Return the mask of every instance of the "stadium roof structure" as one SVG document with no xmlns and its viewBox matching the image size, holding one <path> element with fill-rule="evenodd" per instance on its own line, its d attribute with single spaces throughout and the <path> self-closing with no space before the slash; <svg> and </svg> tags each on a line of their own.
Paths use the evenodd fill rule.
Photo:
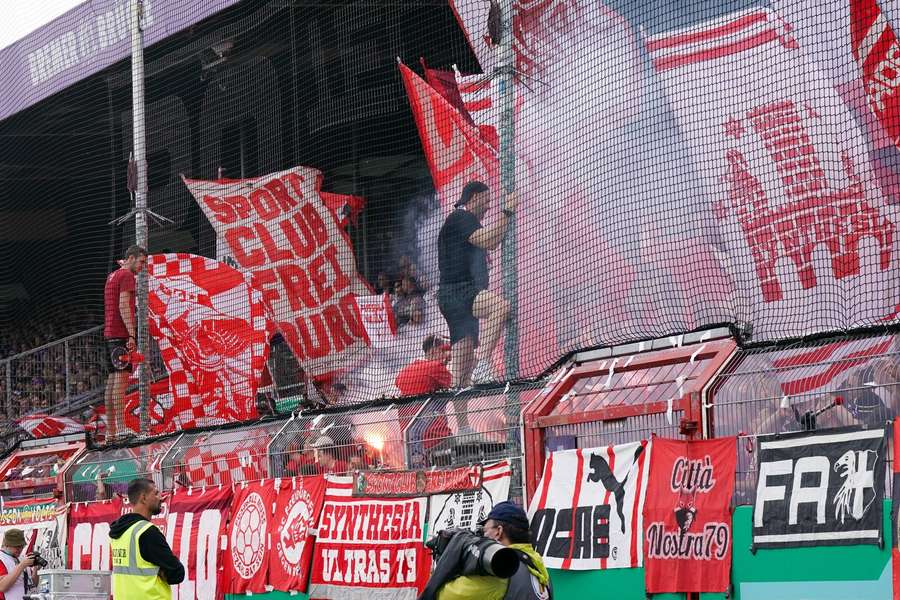
<svg viewBox="0 0 900 600">
<path fill-rule="evenodd" d="M 0 50 L 0 72 L 3 76 L 4 91 L 0 98 L 0 120 L 5 119 L 130 56 L 131 48 L 129 10 L 133 0 L 87 0 L 81 4 L 9 46 Z M 241 0 L 207 0 L 191 3 L 189 10 L 181 0 L 143 0 L 145 14 L 144 23 L 144 45 L 149 46 L 185 29 L 237 3 Z"/>
</svg>

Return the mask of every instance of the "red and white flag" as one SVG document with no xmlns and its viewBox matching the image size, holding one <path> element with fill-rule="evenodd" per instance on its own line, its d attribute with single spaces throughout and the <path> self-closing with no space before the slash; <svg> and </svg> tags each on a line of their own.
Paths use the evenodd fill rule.
<svg viewBox="0 0 900 600">
<path fill-rule="evenodd" d="M 645 440 L 621 445 L 554 452 L 546 460 L 541 480 L 528 509 L 536 549 L 542 556 L 546 566 L 551 569 L 584 570 L 640 567 L 642 562 L 643 507 L 649 472 L 647 467 L 652 445 Z"/>
<path fill-rule="evenodd" d="M 257 417 L 256 390 L 269 353 L 269 339 L 274 333 L 274 325 L 267 315 L 262 292 L 252 287 L 243 274 L 227 265 L 208 258 L 187 254 L 151 255 L 148 261 L 150 331 L 159 344 L 160 352 L 169 374 L 170 405 L 162 405 L 164 432 L 253 419 Z"/>
<path fill-rule="evenodd" d="M 783 393 L 787 396 L 796 396 L 800 395 L 817 396 L 835 391 L 844 380 L 850 371 L 859 369 L 874 359 L 890 353 L 894 339 L 893 335 L 835 342 L 812 348 L 784 350 L 777 351 L 770 354 L 771 363 Z"/>
<path fill-rule="evenodd" d="M 40 413 L 36 413 L 17 419 L 19 426 L 35 439 L 52 437 L 66 434 L 83 433 L 85 430 L 85 425 L 67 417 L 48 415 Z"/>
<path fill-rule="evenodd" d="M 324 499 L 325 485 L 324 475 L 276 480 L 278 491 L 271 528 L 272 546 L 269 552 L 269 582 L 274 589 L 287 592 L 306 590 L 312 559 L 315 539 L 313 533 L 318 523 Z"/>
<path fill-rule="evenodd" d="M 876 322 L 896 304 L 899 269 L 896 228 L 871 169 L 865 140 L 841 98 L 793 37 L 791 28 L 776 13 L 762 8 L 727 15 L 684 29 L 650 37 L 645 41 L 654 67 L 677 118 L 686 147 L 698 169 L 715 212 L 720 236 L 727 250 L 726 268 L 737 286 L 736 318 L 754 323 L 754 337 L 768 339 Z"/>
<path fill-rule="evenodd" d="M 241 483 L 235 491 L 233 503 L 233 512 L 227 531 L 227 546 L 224 563 L 224 578 L 227 583 L 227 592 L 233 594 L 265 593 L 268 579 L 269 556 L 271 552 L 270 543 L 270 534 L 272 530 L 272 514 L 277 493 L 271 481 Z"/>
<path fill-rule="evenodd" d="M 176 468 L 176 483 L 196 487 L 224 485 L 229 486 L 236 483 L 263 479 L 269 476 L 267 453 L 266 453 L 272 431 L 260 430 L 249 433 L 243 430 L 239 431 L 218 432 L 215 444 L 208 444 L 206 434 L 195 440 L 192 446 L 186 449 Z"/>
<path fill-rule="evenodd" d="M 370 345 L 374 348 L 388 348 L 396 341 L 397 327 L 389 293 L 381 295 L 374 295 L 356 296 L 356 301 L 362 321 L 370 341 Z"/>
<path fill-rule="evenodd" d="M 869 106 L 894 144 L 900 147 L 900 45 L 894 31 L 877 4 L 875 0 L 850 0 L 851 22 L 850 30 L 853 55 L 861 71 Z"/>
<path fill-rule="evenodd" d="M 371 291 L 357 273 L 355 259 L 349 239 L 326 204 L 320 192 L 321 173 L 308 167 L 297 167 L 253 179 L 208 181 L 183 179 L 187 186 L 241 270 L 251 276 L 252 287 L 262 292 L 262 298 L 277 322 L 277 326 L 305 371 L 311 375 L 322 375 L 336 370 L 357 352 L 369 344 L 354 301 L 354 294 L 367 294 Z"/>
</svg>

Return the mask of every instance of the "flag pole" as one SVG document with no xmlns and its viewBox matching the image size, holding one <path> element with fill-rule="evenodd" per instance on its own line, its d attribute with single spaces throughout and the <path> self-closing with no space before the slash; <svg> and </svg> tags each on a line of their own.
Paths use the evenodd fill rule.
<svg viewBox="0 0 900 600">
<path fill-rule="evenodd" d="M 496 70 L 501 112 L 500 117 L 500 138 L 499 161 L 501 190 L 503 195 L 514 193 L 516 189 L 515 168 L 516 155 L 515 146 L 515 56 L 513 44 L 513 0 L 499 0 L 500 22 L 499 65 Z M 510 312 L 504 343 L 505 380 L 509 382 L 519 378 L 518 302 L 517 291 L 518 282 L 517 263 L 517 218 L 515 214 L 510 217 L 502 248 L 503 295 L 510 302 Z M 513 390 L 506 393 L 506 409 L 509 450 L 517 454 L 520 446 L 519 435 L 520 404 L 518 391 Z"/>
<path fill-rule="evenodd" d="M 130 12 L 132 60 L 133 142 L 134 160 L 136 169 L 135 210 L 135 236 L 136 244 L 146 249 L 148 244 L 147 201 L 148 190 L 147 177 L 145 113 L 144 80 L 143 39 L 141 24 L 143 13 L 143 0 L 133 0 Z M 149 339 L 147 326 L 148 318 L 147 302 L 148 296 L 148 277 L 146 269 L 138 274 L 136 296 L 137 345 L 140 351 L 147 353 Z M 148 408 L 149 404 L 149 373 L 146 365 L 140 365 L 139 378 L 140 412 L 140 434 L 147 435 L 149 426 Z"/>
</svg>

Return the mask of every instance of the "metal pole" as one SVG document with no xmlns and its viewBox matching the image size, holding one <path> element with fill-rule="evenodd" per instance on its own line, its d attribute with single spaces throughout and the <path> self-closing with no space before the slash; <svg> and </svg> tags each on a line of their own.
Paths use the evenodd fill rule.
<svg viewBox="0 0 900 600">
<path fill-rule="evenodd" d="M 500 120 L 500 140 L 499 163 L 502 194 L 510 194 L 516 191 L 515 170 L 515 56 L 513 44 L 513 0 L 500 0 L 501 18 L 501 40 L 499 46 L 499 66 L 497 70 L 501 111 Z M 511 216 L 502 247 L 503 294 L 510 304 L 510 315 L 507 325 L 504 347 L 505 379 L 509 381 L 519 378 L 517 279 L 516 217 Z M 509 451 L 518 453 L 520 443 L 518 439 L 520 407 L 519 392 L 514 390 L 507 394 L 506 405 Z"/>
<path fill-rule="evenodd" d="M 135 235 L 136 243 L 146 249 L 148 244 L 147 207 L 147 174 L 144 83 L 143 38 L 141 26 L 141 19 L 143 12 L 143 0 L 133 0 L 131 15 L 133 122 L 133 147 L 136 172 L 135 207 Z M 141 272 L 138 276 L 136 296 L 137 345 L 142 352 L 148 353 L 147 307 L 148 281 L 146 272 Z M 141 434 L 147 434 L 149 423 L 148 413 L 149 401 L 149 375 L 147 367 L 143 364 L 140 369 L 139 387 L 140 393 L 140 420 Z"/>
</svg>

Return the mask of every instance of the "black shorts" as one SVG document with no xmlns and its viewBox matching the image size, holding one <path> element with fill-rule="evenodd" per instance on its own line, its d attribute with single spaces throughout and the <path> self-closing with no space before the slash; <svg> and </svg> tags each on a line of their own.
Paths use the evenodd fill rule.
<svg viewBox="0 0 900 600">
<path fill-rule="evenodd" d="M 451 345 L 468 337 L 472 339 L 475 347 L 478 347 L 479 331 L 479 320 L 473 316 L 473 306 L 475 298 L 481 290 L 468 283 L 459 284 L 441 284 L 438 291 L 438 300 L 439 308 L 448 325 Z"/>
<path fill-rule="evenodd" d="M 130 372 L 134 369 L 131 362 L 123 360 L 123 357 L 128 354 L 127 346 L 128 338 L 105 338 L 106 351 L 105 353 L 107 366 L 111 372 Z"/>
</svg>

